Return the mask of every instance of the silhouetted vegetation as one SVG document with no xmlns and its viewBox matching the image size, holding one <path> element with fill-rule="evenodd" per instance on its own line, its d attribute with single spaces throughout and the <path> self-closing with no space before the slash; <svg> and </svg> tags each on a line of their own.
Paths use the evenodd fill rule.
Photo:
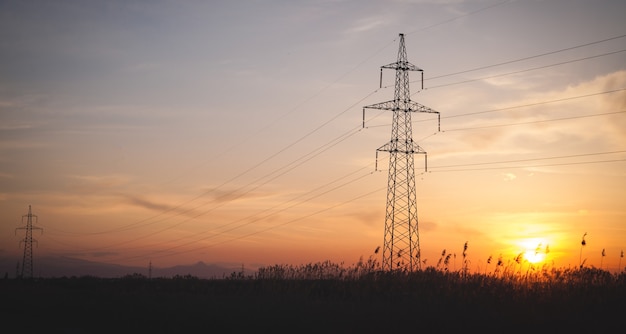
<svg viewBox="0 0 626 334">
<path fill-rule="evenodd" d="M 276 265 L 259 269 L 253 276 L 235 272 L 222 279 L 201 279 L 190 275 L 167 278 L 148 278 L 138 273 L 115 279 L 80 277 L 22 280 L 1 279 L 3 317 L 23 330 L 88 333 L 121 332 L 168 332 L 197 331 L 244 332 L 387 332 L 406 329 L 416 332 L 444 332 L 473 329 L 490 332 L 554 331 L 563 332 L 597 332 L 613 328 L 626 306 L 626 274 L 614 274 L 594 268 L 556 269 L 527 271 L 503 270 L 486 274 L 471 274 L 464 270 L 452 271 L 431 267 L 415 272 L 379 270 L 378 263 L 370 258 L 350 267 L 328 261 L 298 266 Z"/>
</svg>

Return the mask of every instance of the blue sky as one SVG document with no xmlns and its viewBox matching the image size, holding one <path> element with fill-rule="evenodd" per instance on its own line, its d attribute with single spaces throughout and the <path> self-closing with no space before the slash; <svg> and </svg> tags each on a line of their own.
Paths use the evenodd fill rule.
<svg viewBox="0 0 626 334">
<path fill-rule="evenodd" d="M 151 260 L 157 265 L 203 261 L 260 264 L 325 260 L 352 262 L 382 244 L 387 156 L 380 155 L 378 172 L 374 172 L 375 149 L 389 140 L 391 114 L 367 111 L 367 128 L 360 129 L 363 106 L 392 98 L 394 72 L 386 71 L 379 89 L 379 67 L 396 60 L 399 33 L 404 33 L 409 60 L 426 71 L 423 91 L 417 75 L 412 77 L 413 100 L 441 112 L 442 132 L 437 133 L 433 117 L 415 115 L 414 137 L 428 153 L 430 173 L 418 175 L 418 201 L 422 255 L 433 265 L 442 249 L 460 249 L 468 240 L 476 267 L 490 255 L 514 255 L 527 240 L 551 245 L 551 255 L 561 265 L 577 265 L 581 235 L 588 231 L 589 263 L 599 262 L 601 249 L 606 248 L 614 263 L 626 239 L 624 198 L 626 146 L 626 30 L 624 1 L 519 0 L 515 1 L 5 1 L 0 4 L 0 199 L 1 213 L 0 254 L 12 267 L 21 251 L 15 229 L 31 204 L 40 218 L 39 254 L 62 255 L 114 263 L 144 264 Z"/>
</svg>

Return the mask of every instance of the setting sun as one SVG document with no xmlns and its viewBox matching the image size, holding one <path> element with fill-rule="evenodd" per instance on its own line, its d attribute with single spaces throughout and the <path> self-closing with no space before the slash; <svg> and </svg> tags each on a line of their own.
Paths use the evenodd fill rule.
<svg viewBox="0 0 626 334">
<path fill-rule="evenodd" d="M 518 244 L 522 249 L 523 259 L 533 264 L 545 261 L 546 257 L 549 252 L 549 245 L 547 241 L 543 239 L 536 238 L 527 239 L 521 240 Z"/>
<path fill-rule="evenodd" d="M 534 251 L 527 250 L 524 254 L 524 258 L 529 262 L 533 264 L 541 262 L 545 260 L 545 253 L 537 253 Z"/>
</svg>

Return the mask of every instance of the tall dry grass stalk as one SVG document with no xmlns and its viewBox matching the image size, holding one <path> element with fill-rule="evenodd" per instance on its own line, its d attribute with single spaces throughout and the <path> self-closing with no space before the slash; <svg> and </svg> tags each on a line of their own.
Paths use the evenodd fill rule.
<svg viewBox="0 0 626 334">
<path fill-rule="evenodd" d="M 466 275 L 468 271 L 468 261 L 467 256 L 468 242 L 466 241 L 464 245 L 462 256 L 463 256 L 463 274 Z"/>
<path fill-rule="evenodd" d="M 585 232 L 582 237 L 581 246 L 580 254 L 579 259 L 579 265 L 581 269 L 584 264 L 584 262 L 582 260 L 582 253 L 583 249 L 586 245 L 586 241 L 585 238 L 587 234 L 587 232 Z"/>
</svg>

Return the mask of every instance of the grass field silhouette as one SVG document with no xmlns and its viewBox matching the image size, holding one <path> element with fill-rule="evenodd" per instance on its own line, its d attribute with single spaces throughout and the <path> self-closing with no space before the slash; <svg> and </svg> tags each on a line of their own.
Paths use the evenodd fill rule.
<svg viewBox="0 0 626 334">
<path fill-rule="evenodd" d="M 26 331 L 36 330 L 71 333 L 147 332 L 174 333 L 186 331 L 203 332 L 320 333 L 388 332 L 398 330 L 431 333 L 471 330 L 487 332 L 597 332 L 616 328 L 626 307 L 626 273 L 614 273 L 591 267 L 581 267 L 561 269 L 544 267 L 536 270 L 521 270 L 513 265 L 497 267 L 490 273 L 471 273 L 465 270 L 451 271 L 445 267 L 428 267 L 418 271 L 381 271 L 378 261 L 371 257 L 350 266 L 327 261 L 302 265 L 274 265 L 261 268 L 250 276 L 237 271 L 223 278 L 203 279 L 189 275 L 152 278 L 137 273 L 117 278 L 101 278 L 89 276 L 36 279 L 5 279 L 0 281 L 3 317 Z"/>
</svg>

